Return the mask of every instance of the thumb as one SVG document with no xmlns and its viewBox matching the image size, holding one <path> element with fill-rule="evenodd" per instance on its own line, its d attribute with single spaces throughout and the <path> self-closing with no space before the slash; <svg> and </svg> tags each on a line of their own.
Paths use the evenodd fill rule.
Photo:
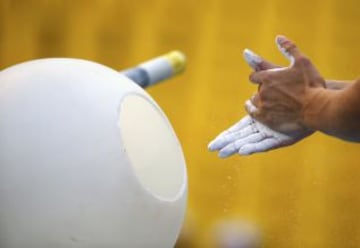
<svg viewBox="0 0 360 248">
<path fill-rule="evenodd" d="M 297 48 L 296 44 L 284 36 L 283 35 L 279 35 L 275 37 L 275 42 L 278 47 L 280 51 L 290 62 L 290 66 L 292 66 L 294 64 L 295 60 L 302 56 L 302 54 L 298 48 Z"/>
<path fill-rule="evenodd" d="M 264 59 L 249 49 L 244 49 L 243 54 L 243 56 L 245 60 L 250 67 L 256 71 L 266 70 L 271 69 L 278 68 L 280 67 Z"/>
</svg>

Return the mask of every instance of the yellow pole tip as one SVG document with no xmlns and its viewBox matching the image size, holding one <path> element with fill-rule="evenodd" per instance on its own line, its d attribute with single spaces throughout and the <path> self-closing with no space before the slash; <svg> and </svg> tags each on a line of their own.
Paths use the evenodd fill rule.
<svg viewBox="0 0 360 248">
<path fill-rule="evenodd" d="M 185 54 L 180 51 L 175 50 L 163 55 L 165 56 L 172 66 L 174 71 L 174 74 L 176 74 L 180 73 L 184 71 L 186 66 L 186 58 Z"/>
</svg>

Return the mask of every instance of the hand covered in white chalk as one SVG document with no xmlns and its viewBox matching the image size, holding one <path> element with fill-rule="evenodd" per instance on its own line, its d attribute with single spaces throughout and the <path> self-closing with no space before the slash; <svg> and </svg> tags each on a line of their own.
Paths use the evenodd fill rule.
<svg viewBox="0 0 360 248">
<path fill-rule="evenodd" d="M 282 147 L 291 145 L 301 140 L 311 134 L 313 133 L 309 129 L 308 131 L 300 130 L 291 134 L 284 134 L 273 130 L 247 115 L 237 123 L 228 129 L 224 131 L 211 142 L 208 147 L 210 151 L 219 151 L 219 157 L 223 158 L 228 157 L 236 153 L 243 155 L 248 155 L 271 150 Z M 278 70 L 282 68 L 269 62 L 254 53 L 248 49 L 245 49 L 243 54 L 246 61 L 255 71 L 268 70 Z M 248 111 L 256 111 L 257 108 L 251 100 L 247 100 L 245 104 Z M 279 47 L 281 52 L 293 63 L 293 58 L 287 54 L 284 50 Z M 251 98 L 256 100 L 256 97 Z"/>
<path fill-rule="evenodd" d="M 292 137 L 275 131 L 269 128 L 247 115 L 234 125 L 220 134 L 210 143 L 208 147 L 210 151 L 219 151 L 219 157 L 224 158 L 237 153 L 241 155 L 250 155 L 250 154 L 262 152 L 270 150 L 283 146 L 292 144 L 297 141 Z"/>
</svg>

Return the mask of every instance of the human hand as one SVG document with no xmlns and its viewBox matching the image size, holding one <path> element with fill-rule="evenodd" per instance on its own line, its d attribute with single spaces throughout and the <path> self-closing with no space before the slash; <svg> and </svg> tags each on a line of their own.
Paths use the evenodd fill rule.
<svg viewBox="0 0 360 248">
<path fill-rule="evenodd" d="M 271 150 L 282 147 L 291 145 L 301 140 L 311 134 L 312 134 L 312 131 L 306 130 L 300 130 L 292 135 L 287 135 L 273 130 L 247 115 L 234 125 L 219 135 L 210 143 L 208 147 L 210 151 L 219 151 L 219 157 L 223 158 L 228 157 L 236 153 L 243 155 L 248 155 Z M 251 67 L 256 71 L 272 69 L 281 67 L 271 63 L 248 49 L 245 49 L 243 54 L 245 60 L 248 64 Z M 249 99 L 246 103 L 248 109 L 256 110 L 256 108 Z M 287 58 L 291 60 L 282 50 L 281 51 Z"/>
<path fill-rule="evenodd" d="M 269 128 L 247 115 L 234 125 L 220 134 L 210 143 L 208 147 L 210 151 L 219 151 L 219 157 L 225 158 L 237 153 L 241 155 L 249 155 L 255 153 L 263 152 L 285 146 L 291 145 L 302 138 L 298 137 L 295 138 L 290 136 L 273 130 Z"/>
<path fill-rule="evenodd" d="M 279 48 L 290 60 L 290 66 L 282 68 L 277 68 L 253 72 L 250 76 L 250 81 L 259 84 L 259 91 L 252 100 L 253 105 L 257 108 L 250 108 L 248 103 L 246 106 L 247 112 L 255 119 L 272 129 L 291 136 L 297 136 L 302 133 L 307 133 L 311 131 L 306 124 L 303 114 L 307 105 L 319 92 L 325 88 L 325 81 L 321 76 L 317 70 L 312 64 L 310 60 L 298 50 L 295 44 L 283 36 L 277 36 L 276 41 Z"/>
</svg>

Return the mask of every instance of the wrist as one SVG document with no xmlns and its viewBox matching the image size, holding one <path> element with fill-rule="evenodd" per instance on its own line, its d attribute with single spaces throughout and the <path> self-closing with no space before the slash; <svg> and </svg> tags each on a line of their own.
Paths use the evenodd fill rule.
<svg viewBox="0 0 360 248">
<path fill-rule="evenodd" d="M 322 88 L 311 88 L 306 95 L 303 108 L 303 119 L 304 125 L 313 130 L 317 130 L 328 133 L 334 126 L 339 118 L 336 116 L 339 114 L 336 102 L 337 96 L 339 91 L 335 91 Z"/>
<path fill-rule="evenodd" d="M 304 101 L 303 110 L 303 121 L 306 126 L 314 130 L 318 130 L 330 135 L 343 139 L 351 141 L 360 141 L 360 133 L 359 129 L 360 123 L 360 96 L 359 98 L 360 90 L 360 81 L 356 81 L 343 90 L 330 90 L 318 88 L 310 90 L 306 96 L 306 101 Z"/>
</svg>

